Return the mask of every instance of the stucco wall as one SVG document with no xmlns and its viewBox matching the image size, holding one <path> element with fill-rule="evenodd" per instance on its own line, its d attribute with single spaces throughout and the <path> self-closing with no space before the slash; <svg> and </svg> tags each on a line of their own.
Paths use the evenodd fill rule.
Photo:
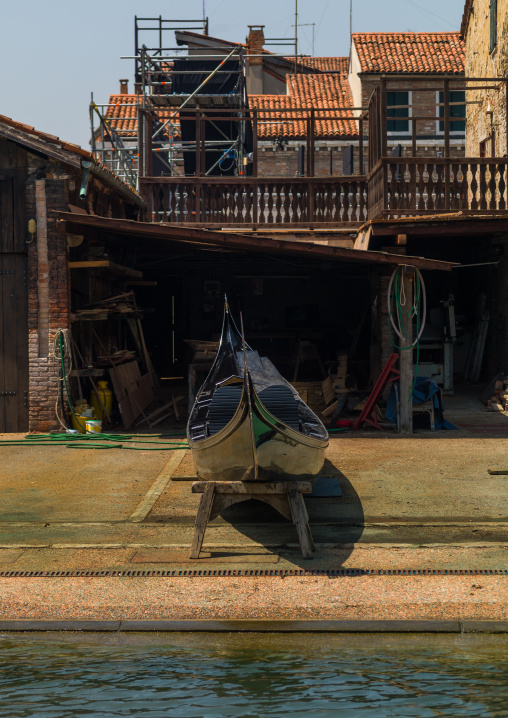
<svg viewBox="0 0 508 718">
<path fill-rule="evenodd" d="M 497 47 L 490 53 L 490 0 L 475 0 L 474 10 L 470 17 L 466 37 L 466 76 L 486 78 L 508 78 L 508 0 L 498 0 L 497 25 Z M 467 102 L 475 101 L 481 103 L 467 105 L 467 123 L 466 156 L 480 156 L 480 143 L 485 142 L 485 156 L 493 156 L 491 139 L 493 131 L 495 135 L 494 156 L 504 156 L 508 154 L 506 136 L 506 93 L 504 85 L 498 90 L 480 90 L 467 92 Z"/>
</svg>

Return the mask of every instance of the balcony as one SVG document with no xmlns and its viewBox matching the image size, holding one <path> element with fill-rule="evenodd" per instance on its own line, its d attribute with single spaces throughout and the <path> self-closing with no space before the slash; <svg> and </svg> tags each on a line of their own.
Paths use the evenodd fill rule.
<svg viewBox="0 0 508 718">
<path fill-rule="evenodd" d="M 274 228 L 282 226 L 289 228 L 316 228 L 355 227 L 367 221 L 367 177 L 295 177 L 291 178 L 211 177 L 182 178 L 174 177 L 144 178 L 140 181 L 142 195 L 147 205 L 149 218 L 155 222 L 168 222 L 187 225 L 214 227 L 255 227 Z"/>
<path fill-rule="evenodd" d="M 464 77 L 435 79 L 431 88 L 425 78 L 408 78 L 401 93 L 400 78 L 383 78 L 371 97 L 368 108 L 336 108 L 241 109 L 225 113 L 224 109 L 199 109 L 181 118 L 190 124 L 187 133 L 194 140 L 181 144 L 181 170 L 170 167 L 171 176 L 153 176 L 153 159 L 156 154 L 152 141 L 152 120 L 143 109 L 139 109 L 139 191 L 145 201 L 148 221 L 215 228 L 354 229 L 369 220 L 458 212 L 493 215 L 506 213 L 508 204 L 508 157 L 453 157 L 452 141 L 460 134 L 463 145 L 467 104 L 481 104 L 481 100 L 468 100 L 485 89 L 507 92 L 508 81 Z M 315 144 L 330 148 L 334 141 L 341 149 L 349 145 L 351 153 L 350 171 L 358 174 L 338 174 L 343 159 L 337 151 L 335 168 L 330 158 L 329 173 Z M 421 93 L 430 93 L 431 101 L 416 113 L 411 105 L 390 105 L 387 98 L 407 94 L 409 80 Z M 221 147 L 247 147 L 245 137 L 251 137 L 251 148 L 237 154 L 235 176 L 213 174 L 225 155 Z M 267 144 L 279 145 L 277 151 L 287 149 L 284 176 L 271 176 L 267 159 L 276 155 Z M 405 135 L 395 156 L 389 123 L 403 123 Z M 218 139 L 217 129 L 222 121 L 232 134 L 228 140 Z M 422 156 L 421 148 L 430 142 L 435 144 L 434 156 Z M 429 137 L 429 127 L 434 127 L 437 134 Z M 260 162 L 261 144 L 266 152 Z M 449 101 L 460 95 L 460 101 Z"/>
</svg>

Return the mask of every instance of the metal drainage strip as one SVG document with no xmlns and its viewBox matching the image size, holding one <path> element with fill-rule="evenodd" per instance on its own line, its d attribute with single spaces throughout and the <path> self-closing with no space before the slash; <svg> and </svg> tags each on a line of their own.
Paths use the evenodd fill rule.
<svg viewBox="0 0 508 718">
<path fill-rule="evenodd" d="M 62 571 L 0 571 L 0 578 L 26 578 L 45 577 L 52 578 L 79 577 L 94 578 L 125 577 L 129 578 L 146 577 L 226 577 L 230 576 L 259 577 L 324 576 L 336 577 L 343 576 L 347 577 L 360 576 L 503 576 L 508 575 L 508 569 L 443 569 L 439 570 L 427 569 L 387 569 L 351 569 L 237 569 L 184 569 L 162 570 L 121 570 L 99 571 L 82 570 Z"/>
</svg>

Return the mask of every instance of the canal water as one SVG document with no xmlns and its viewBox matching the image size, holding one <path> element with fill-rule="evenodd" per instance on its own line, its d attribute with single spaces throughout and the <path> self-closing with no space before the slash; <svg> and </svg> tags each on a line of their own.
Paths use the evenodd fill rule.
<svg viewBox="0 0 508 718">
<path fill-rule="evenodd" d="M 140 718 L 178 717 L 189 718 L 292 716 L 358 718 L 461 716 L 508 716 L 508 636 L 490 635 L 240 634 L 136 634 L 18 633 L 0 635 L 0 715 L 4 718 L 28 717 L 55 718 L 133 716 Z"/>
</svg>

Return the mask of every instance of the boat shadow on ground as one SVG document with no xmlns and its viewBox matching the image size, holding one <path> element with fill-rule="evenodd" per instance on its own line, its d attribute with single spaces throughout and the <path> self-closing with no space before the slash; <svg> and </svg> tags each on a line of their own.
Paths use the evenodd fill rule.
<svg viewBox="0 0 508 718">
<path fill-rule="evenodd" d="M 354 546 L 360 539 L 364 530 L 364 512 L 360 498 L 353 485 L 345 475 L 330 461 L 326 459 L 321 475 L 320 487 L 326 491 L 326 479 L 330 479 L 330 494 L 336 493 L 337 481 L 342 495 L 317 496 L 305 495 L 305 502 L 309 516 L 309 524 L 316 547 L 313 562 L 303 558 L 300 552 L 294 548 L 298 541 L 296 527 L 273 507 L 260 500 L 252 499 L 230 506 L 222 512 L 221 518 L 250 540 L 265 547 L 267 551 L 279 553 L 282 561 L 286 556 L 286 547 L 291 548 L 289 561 L 293 564 L 306 569 L 317 568 L 317 564 L 325 560 L 327 568 L 340 568 L 352 553 Z"/>
</svg>

